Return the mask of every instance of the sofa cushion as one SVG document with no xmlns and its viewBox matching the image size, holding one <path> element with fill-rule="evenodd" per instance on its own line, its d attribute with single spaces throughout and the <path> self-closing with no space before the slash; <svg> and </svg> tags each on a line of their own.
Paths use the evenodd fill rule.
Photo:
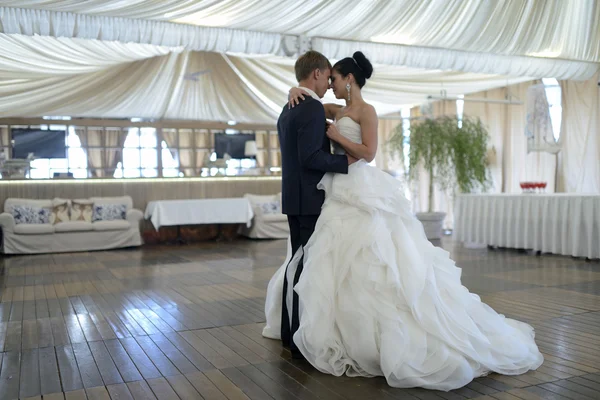
<svg viewBox="0 0 600 400">
<path fill-rule="evenodd" d="M 127 205 L 125 204 L 94 204 L 93 211 L 93 222 L 102 221 L 126 220 Z"/>
<path fill-rule="evenodd" d="M 281 198 L 279 194 L 269 195 L 244 194 L 244 196 L 251 204 L 254 213 L 258 215 L 279 214 L 281 213 Z"/>
<path fill-rule="evenodd" d="M 52 200 L 22 199 L 24 198 L 7 198 L 4 204 L 4 211 L 8 213 L 12 213 L 12 208 L 15 206 L 23 205 L 52 209 Z"/>
<path fill-rule="evenodd" d="M 270 195 L 264 195 L 250 194 L 246 193 L 243 197 L 249 200 L 251 204 L 256 204 L 265 202 L 269 202 L 276 201 L 280 198 L 276 194 Z"/>
<path fill-rule="evenodd" d="M 287 216 L 283 214 L 279 213 L 277 214 L 266 214 L 262 216 L 262 220 L 270 222 L 287 222 Z"/>
<path fill-rule="evenodd" d="M 48 208 L 43 208 L 34 206 L 26 205 L 14 205 L 11 212 L 17 225 L 22 224 L 49 224 L 50 222 L 51 210 Z"/>
<path fill-rule="evenodd" d="M 117 197 L 91 197 L 90 199 L 93 203 L 98 205 L 111 204 L 125 204 L 128 211 L 133 208 L 132 199 L 130 196 L 119 196 Z"/>
<path fill-rule="evenodd" d="M 69 200 L 54 199 L 53 204 L 52 211 L 50 217 L 50 223 L 54 224 L 54 225 L 70 221 L 69 210 Z"/>
<path fill-rule="evenodd" d="M 48 223 L 46 224 L 29 224 L 23 223 L 15 226 L 14 231 L 17 234 L 31 235 L 40 234 L 50 234 L 54 233 L 54 226 Z"/>
<path fill-rule="evenodd" d="M 112 221 L 98 221 L 93 223 L 92 226 L 94 231 L 104 231 L 123 230 L 130 229 L 131 225 L 128 221 L 122 220 L 114 220 Z"/>
<path fill-rule="evenodd" d="M 54 231 L 58 233 L 61 232 L 78 232 L 91 231 L 93 230 L 92 223 L 83 221 L 69 221 L 67 222 L 62 222 L 55 225 Z"/>
<path fill-rule="evenodd" d="M 260 207 L 263 215 L 272 214 L 281 214 L 281 209 L 280 202 L 278 201 L 273 201 L 269 202 L 266 202 L 260 203 Z"/>
<path fill-rule="evenodd" d="M 92 222 L 93 210 L 93 205 L 94 205 L 93 201 L 85 199 L 78 199 L 72 201 L 70 221 L 79 221 Z"/>
</svg>

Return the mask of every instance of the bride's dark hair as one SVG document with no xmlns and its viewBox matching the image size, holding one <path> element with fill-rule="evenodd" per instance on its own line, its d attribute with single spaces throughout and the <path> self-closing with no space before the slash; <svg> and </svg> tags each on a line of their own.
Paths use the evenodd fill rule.
<svg viewBox="0 0 600 400">
<path fill-rule="evenodd" d="M 345 77 L 352 72 L 357 84 L 361 89 L 365 84 L 366 80 L 370 78 L 373 72 L 373 66 L 363 53 L 357 50 L 352 57 L 347 57 L 335 63 L 333 69 L 340 73 L 344 77 Z"/>
</svg>

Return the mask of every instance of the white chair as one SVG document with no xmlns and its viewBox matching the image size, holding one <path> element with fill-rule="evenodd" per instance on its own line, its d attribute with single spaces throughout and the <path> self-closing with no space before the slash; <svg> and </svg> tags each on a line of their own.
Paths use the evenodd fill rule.
<svg viewBox="0 0 600 400">
<path fill-rule="evenodd" d="M 286 239 L 289 235 L 289 228 L 287 216 L 281 213 L 281 193 L 273 195 L 265 195 L 245 194 L 244 197 L 248 199 L 251 205 L 254 215 L 250 228 L 244 226 L 240 230 L 240 234 L 253 239 Z"/>
</svg>

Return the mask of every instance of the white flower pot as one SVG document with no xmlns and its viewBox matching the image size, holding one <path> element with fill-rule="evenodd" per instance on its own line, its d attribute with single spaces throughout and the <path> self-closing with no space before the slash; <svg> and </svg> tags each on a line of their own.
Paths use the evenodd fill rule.
<svg viewBox="0 0 600 400">
<path fill-rule="evenodd" d="M 427 212 L 425 213 L 417 213 L 416 215 L 417 219 L 421 222 L 424 228 L 427 239 L 432 240 L 437 240 L 441 239 L 443 230 L 443 223 L 447 213 L 439 212 L 433 212 L 431 213 Z"/>
</svg>

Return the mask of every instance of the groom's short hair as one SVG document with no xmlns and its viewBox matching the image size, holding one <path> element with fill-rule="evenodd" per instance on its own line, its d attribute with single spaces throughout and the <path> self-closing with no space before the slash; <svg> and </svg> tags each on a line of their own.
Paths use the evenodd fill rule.
<svg viewBox="0 0 600 400">
<path fill-rule="evenodd" d="M 313 71 L 317 68 L 321 70 L 330 69 L 332 68 L 331 64 L 327 58 L 322 54 L 316 51 L 312 50 L 308 51 L 298 58 L 295 64 L 295 70 L 296 78 L 298 82 L 308 78 Z"/>
</svg>

